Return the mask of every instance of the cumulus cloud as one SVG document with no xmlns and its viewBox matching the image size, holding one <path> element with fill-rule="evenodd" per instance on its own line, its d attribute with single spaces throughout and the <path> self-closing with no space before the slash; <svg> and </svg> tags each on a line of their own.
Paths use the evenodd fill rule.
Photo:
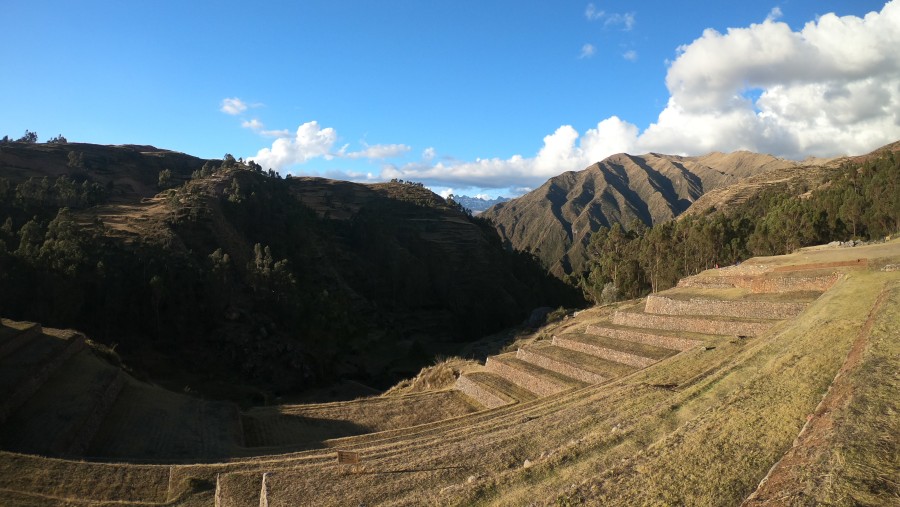
<svg viewBox="0 0 900 507">
<path fill-rule="evenodd" d="M 248 105 L 240 99 L 236 97 L 231 98 L 226 98 L 221 101 L 220 111 L 230 115 L 236 115 L 240 114 L 248 108 Z"/>
<path fill-rule="evenodd" d="M 589 43 L 587 43 L 582 46 L 581 51 L 579 57 L 580 59 L 593 57 L 596 52 L 595 46 Z"/>
<path fill-rule="evenodd" d="M 744 148 L 798 158 L 809 154 L 828 156 L 846 152 L 864 152 L 900 137 L 900 51 L 900 2 L 895 0 L 886 4 L 881 12 L 872 12 L 864 17 L 825 15 L 794 32 L 787 24 L 773 21 L 774 9 L 765 22 L 744 28 L 731 28 L 724 34 L 707 29 L 700 38 L 678 49 L 678 56 L 668 70 L 666 81 L 670 94 L 668 105 L 658 118 L 640 137 L 639 146 L 662 150 L 696 153 L 711 149 L 727 150 Z"/>
<path fill-rule="evenodd" d="M 783 14 L 780 8 L 776 6 L 771 9 L 766 19 L 766 21 L 775 21 L 779 19 L 783 16 Z"/>
<path fill-rule="evenodd" d="M 638 55 L 637 51 L 633 50 L 626 50 L 622 55 L 622 56 L 625 60 L 633 62 L 638 60 Z"/>
<path fill-rule="evenodd" d="M 301 125 L 294 134 L 286 130 L 262 130 L 263 124 L 256 119 L 242 122 L 242 126 L 258 131 L 263 135 L 277 138 L 270 147 L 259 150 L 257 155 L 248 158 L 258 163 L 265 168 L 271 168 L 279 171 L 319 158 L 330 160 L 337 158 L 342 159 L 358 159 L 379 160 L 397 157 L 409 152 L 412 148 L 404 144 L 388 144 L 364 145 L 362 150 L 350 151 L 348 144 L 335 151 L 334 147 L 339 137 L 333 128 L 323 128 L 314 120 Z M 359 179 L 356 175 L 351 179 Z"/>
<path fill-rule="evenodd" d="M 533 187 L 562 172 L 580 169 L 618 152 L 645 153 L 649 151 L 691 155 L 746 149 L 795 159 L 866 152 L 900 138 L 900 50 L 900 0 L 892 0 L 879 12 L 870 13 L 864 17 L 824 15 L 795 32 L 787 24 L 775 21 L 782 13 L 774 8 L 763 23 L 728 30 L 725 34 L 709 29 L 693 42 L 677 48 L 677 57 L 670 64 L 665 81 L 671 96 L 655 122 L 643 130 L 614 115 L 581 134 L 572 125 L 564 125 L 545 137 L 539 151 L 532 157 L 515 156 L 462 162 L 430 163 L 430 159 L 404 165 L 385 165 L 382 176 L 424 181 L 446 186 L 469 186 L 486 188 Z M 609 16 L 589 3 L 584 16 L 592 20 Z M 636 58 L 638 54 L 623 54 L 623 58 Z"/>
<path fill-rule="evenodd" d="M 563 172 L 582 169 L 613 154 L 657 152 L 691 155 L 746 149 L 794 159 L 816 156 L 864 153 L 900 138 L 900 50 L 900 0 L 891 0 L 881 10 L 862 17 L 825 14 L 796 31 L 776 20 L 781 12 L 773 9 L 763 22 L 725 31 L 706 30 L 695 40 L 676 49 L 676 57 L 669 64 L 665 81 L 670 97 L 655 121 L 643 129 L 615 115 L 582 132 L 567 123 L 544 137 L 535 153 L 462 161 L 437 156 L 433 147 L 426 148 L 417 162 L 383 164 L 379 178 L 412 180 L 443 188 L 506 188 L 515 193 L 524 192 Z M 294 135 L 280 138 L 253 158 L 265 167 L 281 168 L 315 158 L 387 158 L 409 152 L 411 148 L 402 144 L 366 146 L 362 151 L 334 150 L 337 134 L 312 122 L 302 125 Z M 590 3 L 584 15 L 590 19 L 608 17 Z M 626 52 L 623 58 L 637 57 Z"/>
<path fill-rule="evenodd" d="M 258 151 L 257 155 L 249 158 L 259 164 L 264 168 L 270 168 L 278 170 L 294 165 L 303 163 L 316 158 L 332 158 L 331 151 L 337 139 L 337 132 L 331 128 L 323 128 L 315 121 L 310 121 L 299 126 L 294 136 L 290 137 L 281 137 L 275 140 L 270 148 L 264 148 Z"/>
</svg>

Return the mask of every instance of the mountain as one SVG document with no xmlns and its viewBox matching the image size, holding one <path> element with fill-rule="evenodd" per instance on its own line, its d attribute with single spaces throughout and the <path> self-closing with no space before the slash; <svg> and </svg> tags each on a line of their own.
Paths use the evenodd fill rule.
<svg viewBox="0 0 900 507">
<path fill-rule="evenodd" d="M 624 154 L 613 155 L 581 171 L 564 173 L 549 180 L 539 188 L 521 197 L 494 206 L 480 215 L 493 223 L 505 244 L 515 249 L 533 254 L 553 273 L 559 277 L 583 271 L 587 257 L 586 250 L 591 234 L 602 226 L 608 227 L 616 223 L 627 225 L 635 220 L 650 225 L 674 218 L 686 210 L 699 198 L 709 191 L 754 175 L 770 171 L 796 167 L 797 163 L 762 154 L 740 151 L 727 154 L 718 152 L 698 157 L 686 157 L 651 153 L 639 156 Z"/>
<path fill-rule="evenodd" d="M 456 354 L 465 343 L 523 321 L 535 307 L 582 304 L 580 294 L 551 277 L 527 256 L 505 250 L 494 229 L 485 221 L 471 217 L 420 185 L 399 182 L 368 185 L 317 178 L 283 178 L 227 156 L 222 160 L 207 160 L 151 147 L 8 143 L 0 145 L 0 305 L 9 317 L 80 329 L 121 352 L 127 363 L 154 379 L 163 378 L 209 392 L 243 383 L 250 392 L 295 393 L 345 377 L 382 387 L 415 372 L 438 356 Z"/>
<path fill-rule="evenodd" d="M 494 199 L 489 199 L 487 198 L 455 195 L 451 194 L 449 198 L 458 203 L 475 214 L 478 214 L 497 204 L 509 201 L 511 198 L 501 196 Z"/>
</svg>

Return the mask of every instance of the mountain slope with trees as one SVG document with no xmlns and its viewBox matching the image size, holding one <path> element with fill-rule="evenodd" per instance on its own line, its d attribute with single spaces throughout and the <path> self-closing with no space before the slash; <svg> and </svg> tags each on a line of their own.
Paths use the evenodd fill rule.
<svg viewBox="0 0 900 507">
<path fill-rule="evenodd" d="M 314 178 L 287 178 L 227 155 L 222 161 L 204 160 L 149 147 L 19 143 L 0 143 L 0 305 L 7 317 L 84 330 L 94 339 L 116 347 L 129 364 L 151 376 L 213 392 L 217 386 L 245 385 L 249 390 L 276 394 L 295 393 L 342 377 L 384 387 L 430 363 L 436 355 L 452 355 L 465 343 L 522 321 L 536 307 L 581 304 L 580 294 L 550 276 L 527 255 L 505 251 L 492 227 L 415 183 L 365 185 Z"/>
<path fill-rule="evenodd" d="M 549 180 L 539 188 L 519 198 L 493 206 L 481 215 L 494 223 L 503 241 L 514 249 L 529 252 L 538 257 L 551 272 L 560 277 L 584 271 L 587 260 L 587 249 L 592 233 L 602 227 L 630 223 L 636 220 L 648 226 L 675 218 L 706 192 L 753 175 L 775 170 L 796 167 L 795 163 L 771 156 L 745 152 L 714 153 L 701 157 L 684 157 L 651 153 L 640 156 L 618 153 L 579 172 L 566 172 Z"/>
</svg>

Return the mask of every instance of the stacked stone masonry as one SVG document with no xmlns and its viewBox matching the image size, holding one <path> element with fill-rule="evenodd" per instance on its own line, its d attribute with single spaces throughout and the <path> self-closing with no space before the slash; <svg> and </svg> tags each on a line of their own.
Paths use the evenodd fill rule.
<svg viewBox="0 0 900 507">
<path fill-rule="evenodd" d="M 517 352 L 518 358 L 541 367 L 587 383 L 602 383 L 609 379 L 597 373 L 581 368 L 574 364 L 568 362 L 564 362 L 542 354 L 540 350 L 519 348 Z"/>
<path fill-rule="evenodd" d="M 700 275 L 684 278 L 678 282 L 677 287 L 714 289 L 721 288 L 742 288 L 754 293 L 779 293 L 799 291 L 811 291 L 824 292 L 832 287 L 842 275 L 838 273 L 831 273 L 818 275 L 787 275 L 783 276 L 774 274 L 760 275 L 722 275 L 718 276 Z"/>
<path fill-rule="evenodd" d="M 53 446 L 54 452 L 61 454 L 69 454 L 74 455 L 83 454 L 87 449 L 90 443 L 125 384 L 126 375 L 120 370 L 116 370 L 109 383 L 90 409 L 85 419 L 79 423 L 75 423 L 70 426 L 70 430 L 62 435 L 57 436 Z"/>
<path fill-rule="evenodd" d="M 809 304 L 798 302 L 752 301 L 733 301 L 699 298 L 692 298 L 688 300 L 672 298 L 662 295 L 649 295 L 647 299 L 645 309 L 647 313 L 670 315 L 700 315 L 766 319 L 785 319 L 793 317 L 802 312 Z"/>
<path fill-rule="evenodd" d="M 51 357 L 32 375 L 19 384 L 6 400 L 0 401 L 0 422 L 5 421 L 15 408 L 19 407 L 33 395 L 58 367 L 64 363 L 70 357 L 84 349 L 86 345 L 84 335 L 74 334 L 69 338 L 68 342 L 60 352 Z"/>
<path fill-rule="evenodd" d="M 711 318 L 671 315 L 661 315 L 645 313 L 616 311 L 613 315 L 612 322 L 617 325 L 633 327 L 723 335 L 758 336 L 774 325 L 777 321 L 722 320 Z"/>
<path fill-rule="evenodd" d="M 34 324 L 29 327 L 16 333 L 10 333 L 11 335 L 0 343 L 0 358 L 4 357 L 14 351 L 34 337 L 39 336 L 42 332 L 42 325 Z"/>
<path fill-rule="evenodd" d="M 456 379 L 455 388 L 471 398 L 486 408 L 494 408 L 510 404 L 511 400 L 504 399 L 492 391 L 488 389 L 481 384 L 471 379 L 466 375 L 462 375 Z"/>
<path fill-rule="evenodd" d="M 524 388 L 540 396 L 546 396 L 558 393 L 570 387 L 554 380 L 532 373 L 520 368 L 514 367 L 496 356 L 492 356 L 487 359 L 485 366 L 487 371 L 495 373 Z"/>
<path fill-rule="evenodd" d="M 654 346 L 672 350 L 685 351 L 703 343 L 701 341 L 655 333 L 650 330 L 642 329 L 630 329 L 591 325 L 586 328 L 586 333 L 602 336 Z"/>
<path fill-rule="evenodd" d="M 641 356 L 622 351 L 612 349 L 568 338 L 564 335 L 554 336 L 552 343 L 558 346 L 574 350 L 619 363 L 640 368 L 645 368 L 657 362 L 655 359 Z"/>
</svg>

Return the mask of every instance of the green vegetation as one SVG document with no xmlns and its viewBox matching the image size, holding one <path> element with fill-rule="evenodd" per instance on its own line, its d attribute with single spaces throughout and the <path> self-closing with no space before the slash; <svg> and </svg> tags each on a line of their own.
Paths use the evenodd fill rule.
<svg viewBox="0 0 900 507">
<path fill-rule="evenodd" d="M 529 256 L 505 251 L 490 224 L 471 218 L 419 184 L 391 183 L 370 186 L 286 177 L 226 154 L 221 161 L 181 160 L 110 148 L 80 145 L 73 149 L 37 145 L 9 147 L 20 160 L 35 157 L 39 168 L 53 154 L 56 171 L 8 172 L 0 179 L 0 306 L 9 317 L 80 329 L 99 342 L 112 346 L 140 373 L 167 380 L 169 387 L 180 389 L 187 384 L 207 394 L 244 398 L 251 392 L 254 398 L 296 392 L 341 378 L 351 378 L 384 388 L 422 368 L 438 354 L 456 354 L 463 344 L 522 321 L 533 308 L 550 304 L 574 306 L 582 302 L 575 292 L 547 275 Z"/>
<path fill-rule="evenodd" d="M 589 269 L 579 276 L 569 277 L 569 281 L 581 286 L 587 296 L 598 302 L 606 302 L 619 296 L 632 298 L 671 287 L 681 278 L 710 268 L 735 264 L 753 256 L 765 256 L 789 253 L 797 248 L 839 240 L 873 240 L 900 231 L 900 156 L 892 151 L 862 163 L 846 163 L 829 182 L 814 189 L 792 189 L 786 184 L 774 186 L 765 190 L 755 198 L 722 212 L 711 211 L 703 216 L 688 215 L 649 228 L 634 220 L 627 229 L 615 223 L 611 228 L 602 227 L 592 236 L 588 249 L 590 258 Z"/>
</svg>

